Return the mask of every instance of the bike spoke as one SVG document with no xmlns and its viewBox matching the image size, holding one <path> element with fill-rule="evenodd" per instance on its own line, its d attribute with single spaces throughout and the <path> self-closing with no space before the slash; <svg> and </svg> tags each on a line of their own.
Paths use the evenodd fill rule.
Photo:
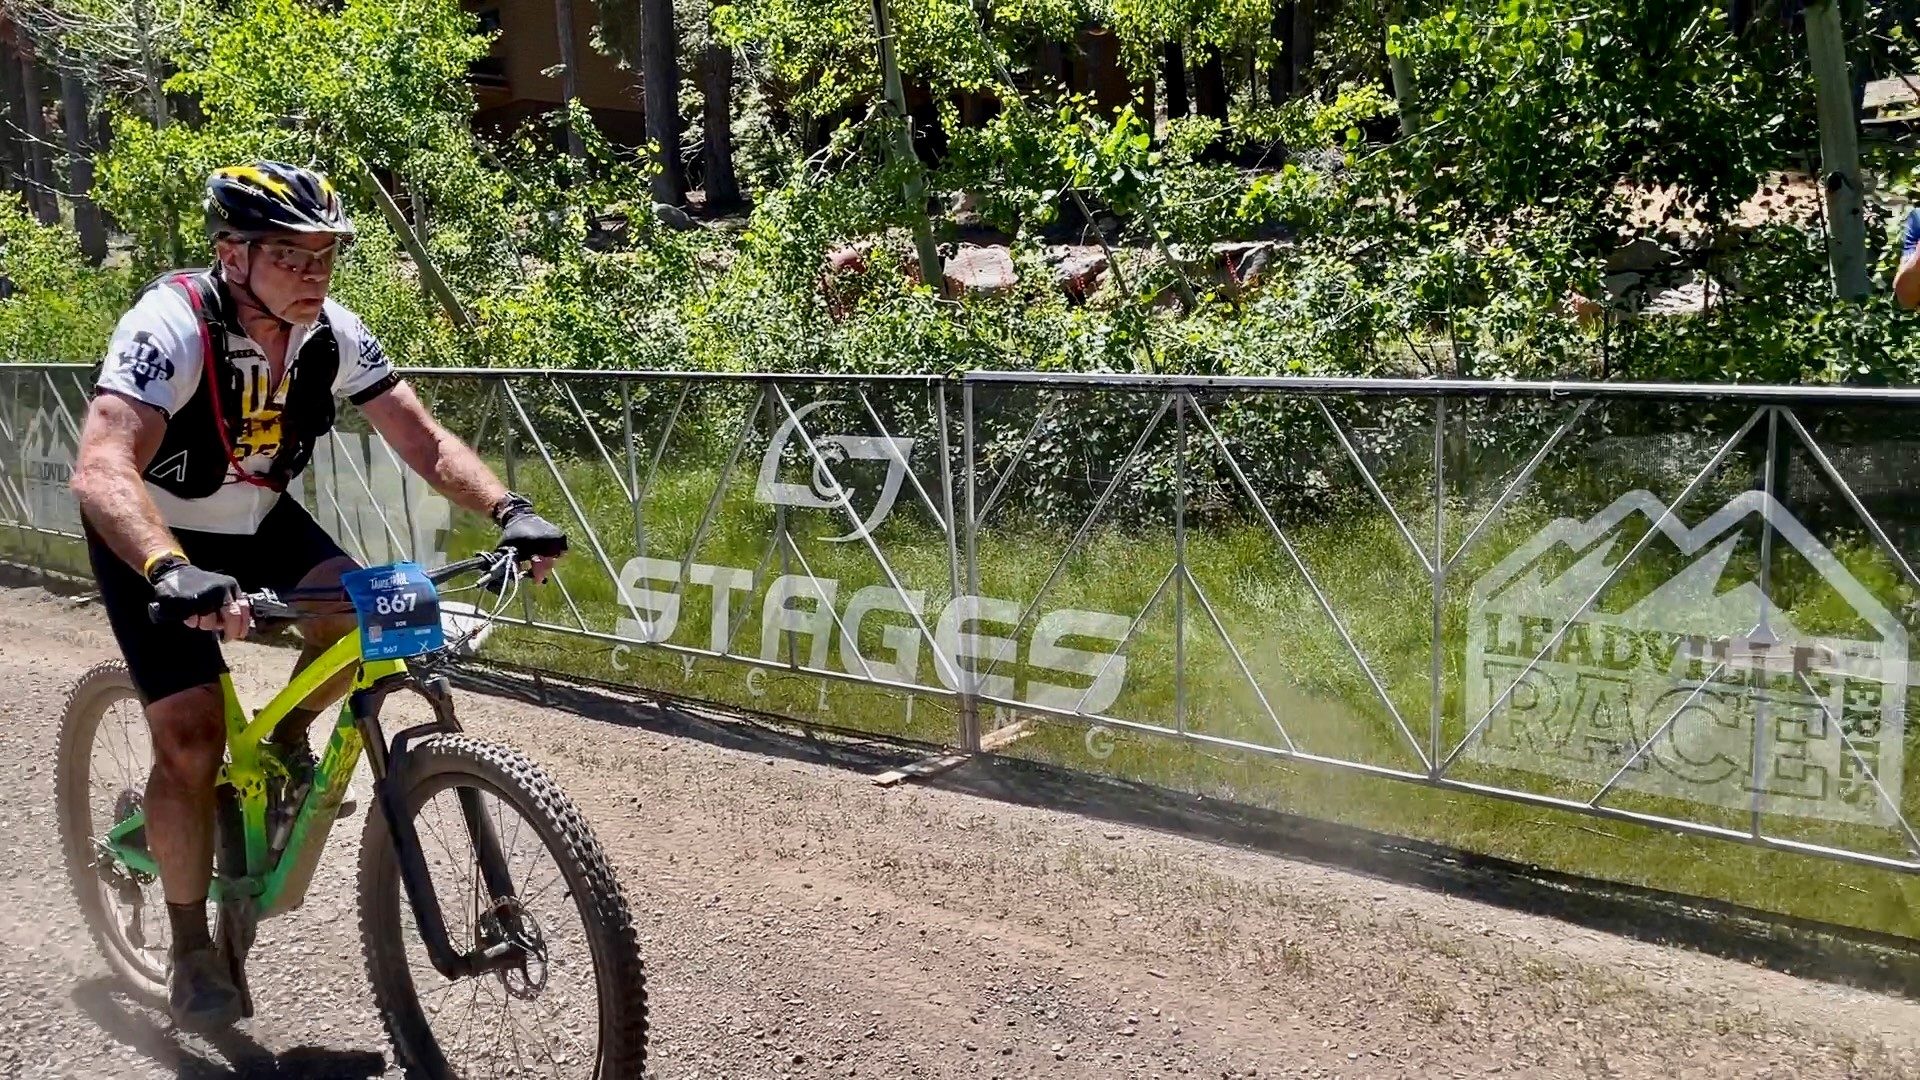
<svg viewBox="0 0 1920 1080">
<path fill-rule="evenodd" d="M 565 1026 L 560 1008 L 557 1004 L 551 1014 L 541 1008 L 540 1000 L 536 999 L 533 1003 L 534 1011 L 541 1018 L 543 1030 L 548 1027 L 556 1027 L 569 1044 L 572 1050 L 583 1055 L 583 1060 L 590 1062 L 594 1061 L 598 1054 L 586 1052 L 570 1029 Z"/>
<path fill-rule="evenodd" d="M 502 1004 L 502 1016 L 506 1022 L 503 1026 L 508 1040 L 513 1049 L 516 1070 L 525 1066 L 526 1060 L 520 1044 L 519 1035 L 521 1031 L 513 1012 L 511 994 L 507 994 Z"/>
<path fill-rule="evenodd" d="M 542 895 L 556 883 L 565 881 L 565 873 L 558 873 L 554 878 L 530 894 L 524 895 L 521 900 L 523 907 L 531 908 L 533 902 Z M 563 897 L 570 899 L 572 892 L 568 891 Z"/>
<path fill-rule="evenodd" d="M 443 977 L 441 985 L 429 988 L 421 997 L 421 1004 L 424 1009 L 437 998 L 443 1000 L 448 997 L 453 989 L 461 985 L 466 980 L 450 980 Z M 420 981 L 415 979 L 416 993 Z M 431 1010 L 437 1013 L 437 1008 Z"/>
<path fill-rule="evenodd" d="M 452 849 L 431 818 L 427 820 L 428 830 L 439 842 L 446 855 L 448 868 L 458 874 L 457 868 L 465 867 L 467 872 L 458 876 L 457 883 L 462 885 L 457 894 L 469 896 L 477 895 L 472 853 L 464 860 L 455 856 Z M 470 918 L 465 928 L 467 939 L 476 938 L 478 928 L 477 913 L 470 911 L 473 905 L 469 904 Z M 442 903 L 442 920 L 447 919 L 447 906 Z M 443 892 L 437 886 L 434 890 L 437 896 Z"/>
<path fill-rule="evenodd" d="M 489 1064 L 489 1075 L 494 1075 L 498 1068 L 501 1056 L 499 1052 L 501 1045 L 506 1038 L 505 1027 L 496 1020 L 489 1025 L 492 1029 L 486 1056 Z M 494 994 L 495 987 L 490 979 L 478 979 L 476 980 L 484 989 L 490 1005 L 495 1001 Z"/>
<path fill-rule="evenodd" d="M 477 1009 L 480 990 L 476 980 L 468 980 L 474 983 L 468 1009 L 455 1033 L 452 1043 L 457 1047 L 460 1041 L 459 1036 L 464 1033 L 471 1022 Z M 444 1057 L 448 1044 L 441 1043 Z"/>
<path fill-rule="evenodd" d="M 507 841 L 507 851 L 512 852 L 518 852 L 517 842 L 519 838 L 523 820 L 520 816 L 516 814 L 513 821 L 513 834 L 511 839 Z M 511 854 L 505 857 L 509 867 L 509 874 L 517 889 L 520 888 L 520 884 L 524 879 L 524 875 L 514 872 Z M 496 812 L 496 835 L 501 831 L 498 826 L 498 818 Z"/>
<path fill-rule="evenodd" d="M 557 1078 L 562 1077 L 559 1068 L 561 1062 L 555 1051 L 551 1040 L 548 1036 L 545 1025 L 536 1021 L 534 1025 L 534 1030 L 539 1036 L 546 1049 L 548 1062 L 551 1066 L 553 1075 Z M 538 1014 L 537 1003 L 534 1010 Z M 516 1026 L 519 1021 L 515 1020 Z"/>
</svg>

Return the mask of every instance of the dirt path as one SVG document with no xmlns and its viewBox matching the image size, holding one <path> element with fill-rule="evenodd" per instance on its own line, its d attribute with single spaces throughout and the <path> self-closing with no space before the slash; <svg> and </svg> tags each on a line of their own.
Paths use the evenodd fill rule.
<svg viewBox="0 0 1920 1080">
<path fill-rule="evenodd" d="M 856 770 L 678 737 L 467 693 L 461 719 L 477 735 L 515 744 L 543 763 L 579 803 L 613 858 L 639 920 L 650 980 L 653 1074 L 661 1078 L 896 1077 L 1224 1078 L 1298 1076 L 1920 1077 L 1920 1003 L 1850 990 L 1285 859 L 923 787 L 876 789 Z M 52 745 L 66 684 L 113 649 L 98 611 L 35 589 L 0 589 L 0 866 L 0 1075 L 35 1077 L 372 1077 L 392 1075 L 360 964 L 351 883 L 358 819 L 338 831 L 304 909 L 265 925 L 253 964 L 260 1015 L 218 1045 L 168 1034 L 150 1013 L 113 994 L 65 887 L 51 814 Z M 242 644 L 231 653 L 243 691 L 258 695 L 290 660 L 282 651 Z"/>
</svg>

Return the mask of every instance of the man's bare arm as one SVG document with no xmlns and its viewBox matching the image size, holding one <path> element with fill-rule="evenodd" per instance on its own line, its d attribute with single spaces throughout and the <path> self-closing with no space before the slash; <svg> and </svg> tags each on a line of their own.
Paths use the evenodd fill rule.
<svg viewBox="0 0 1920 1080">
<path fill-rule="evenodd" d="M 141 475 L 162 442 L 167 422 L 160 410 L 110 391 L 102 391 L 93 399 L 84 421 L 71 487 L 85 518 L 116 555 L 141 574 L 151 558 L 180 548 L 148 494 Z"/>
<path fill-rule="evenodd" d="M 436 490 L 463 508 L 485 515 L 508 493 L 504 485 L 468 445 L 437 423 L 409 385 L 403 383 L 361 406 L 373 427 L 411 469 L 428 481 Z"/>
<path fill-rule="evenodd" d="M 1920 305 L 1920 247 L 1914 252 L 1903 257 L 1893 281 L 1893 291 L 1897 302 L 1902 307 L 1910 310 Z"/>
</svg>

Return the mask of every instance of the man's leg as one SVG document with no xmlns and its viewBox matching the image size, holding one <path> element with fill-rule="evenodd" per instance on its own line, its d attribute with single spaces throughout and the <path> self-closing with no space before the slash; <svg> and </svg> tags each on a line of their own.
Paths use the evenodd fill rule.
<svg viewBox="0 0 1920 1080">
<path fill-rule="evenodd" d="M 340 639 L 356 629 L 357 621 L 346 601 L 303 601 L 295 604 L 307 610 L 328 613 L 324 617 L 304 619 L 296 626 L 304 644 L 291 671 L 296 676 Z M 281 747 L 309 746 L 309 730 L 314 719 L 341 698 L 351 686 L 354 674 L 350 667 L 320 686 L 276 726 L 271 740 Z M 342 574 L 358 568 L 358 563 L 349 556 L 339 555 L 325 560 L 304 575 L 298 584 L 297 593 L 338 588 Z"/>
<path fill-rule="evenodd" d="M 144 799 L 147 842 L 158 862 L 174 935 L 173 960 L 208 945 L 206 902 L 212 865 L 214 786 L 225 747 L 224 702 L 219 680 L 227 670 L 215 635 L 178 624 L 152 622 L 145 608 L 155 595 L 145 579 L 117 558 L 88 527 L 88 551 L 108 620 L 145 707 L 153 753 Z M 205 553 L 203 537 L 180 533 L 190 555 Z"/>
<path fill-rule="evenodd" d="M 215 802 L 214 788 L 225 745 L 224 701 L 218 683 L 178 691 L 151 703 L 146 709 L 155 757 L 145 794 L 146 836 L 159 866 L 172 936 L 169 977 L 169 1006 L 176 1024 L 191 1030 L 208 1031 L 225 1027 L 240 1019 L 239 995 L 210 941 L 207 900 L 212 871 Z"/>
<path fill-rule="evenodd" d="M 162 884 L 169 906 L 193 904 L 200 913 L 199 932 L 188 936 L 206 939 L 204 905 L 210 881 L 214 816 L 214 786 L 225 746 L 223 698 L 218 684 L 208 684 L 174 693 L 149 705 L 146 711 L 155 755 L 145 795 L 146 834 L 161 871 Z M 175 950 L 192 943 L 182 942 L 176 926 Z"/>
</svg>

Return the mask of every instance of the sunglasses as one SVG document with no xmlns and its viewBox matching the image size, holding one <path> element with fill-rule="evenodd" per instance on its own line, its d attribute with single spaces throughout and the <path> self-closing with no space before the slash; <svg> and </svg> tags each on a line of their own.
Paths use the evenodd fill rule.
<svg viewBox="0 0 1920 1080">
<path fill-rule="evenodd" d="M 254 246 L 266 253 L 273 266 L 280 270 L 301 275 L 318 272 L 325 273 L 330 272 L 337 256 L 345 246 L 342 241 L 336 240 L 323 248 L 314 250 L 276 241 L 255 241 Z"/>
</svg>

